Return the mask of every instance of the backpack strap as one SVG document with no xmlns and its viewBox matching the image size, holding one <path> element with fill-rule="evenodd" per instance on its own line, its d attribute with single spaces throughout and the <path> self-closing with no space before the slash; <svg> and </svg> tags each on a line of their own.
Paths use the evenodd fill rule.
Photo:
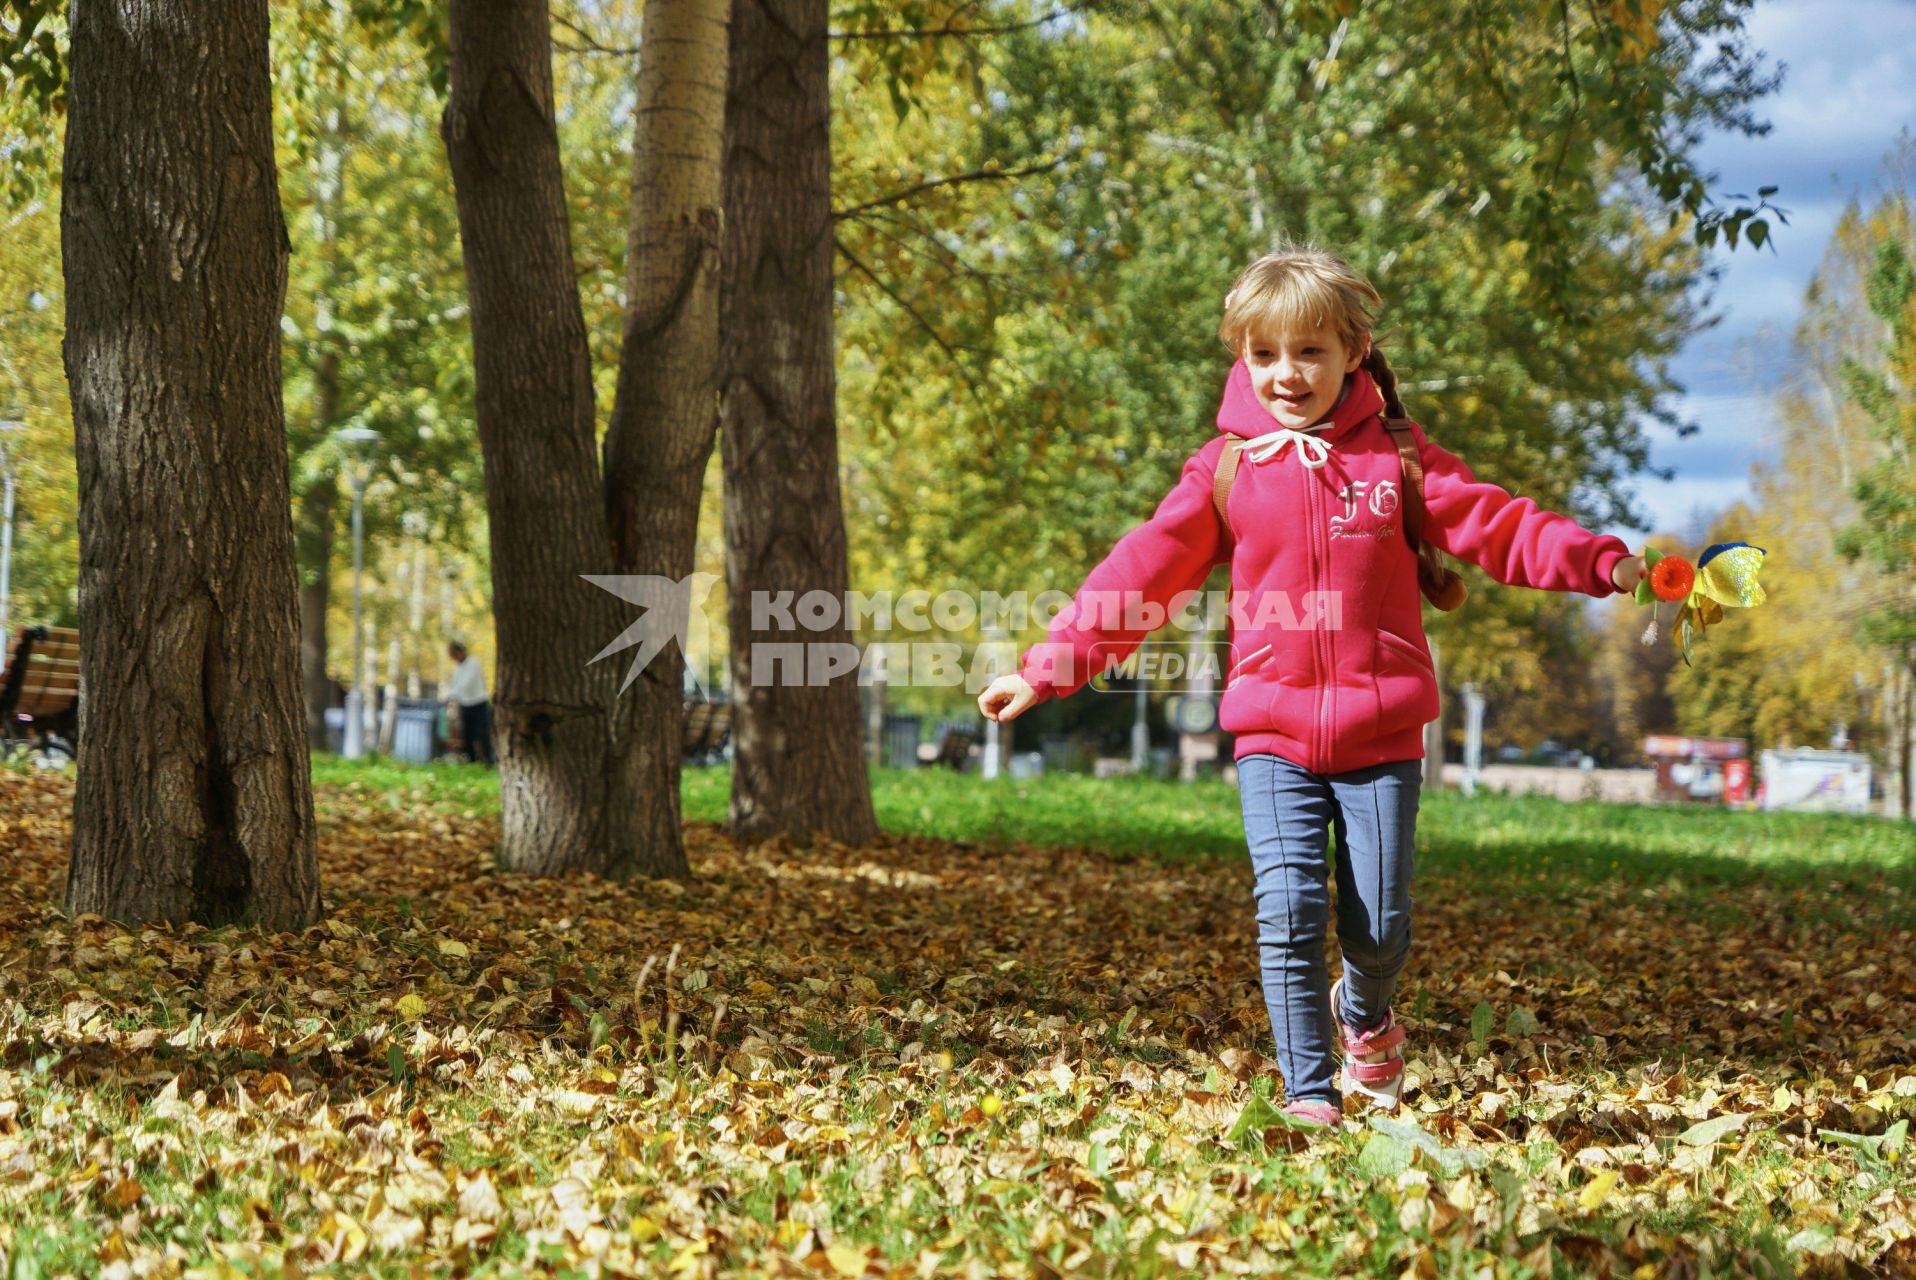
<svg viewBox="0 0 1916 1280">
<path fill-rule="evenodd" d="M 1229 441 L 1220 454 L 1214 478 L 1213 500 L 1226 541 L 1230 541 L 1230 528 L 1227 515 L 1228 496 L 1241 459 L 1242 442 L 1238 440 Z"/>
<path fill-rule="evenodd" d="M 1423 469 L 1408 419 L 1382 418 L 1384 426 L 1391 434 L 1400 459 L 1405 491 L 1405 528 L 1413 549 L 1421 552 L 1424 509 L 1423 492 Z"/>
<path fill-rule="evenodd" d="M 1426 512 L 1424 496 L 1424 471 L 1408 419 L 1384 417 L 1382 421 L 1394 440 L 1400 460 L 1404 483 L 1404 526 L 1407 541 L 1417 556 L 1419 584 L 1426 598 L 1440 611 L 1449 612 L 1459 608 L 1468 596 L 1468 589 L 1461 576 L 1445 562 L 1441 550 L 1423 537 L 1423 524 Z"/>
</svg>

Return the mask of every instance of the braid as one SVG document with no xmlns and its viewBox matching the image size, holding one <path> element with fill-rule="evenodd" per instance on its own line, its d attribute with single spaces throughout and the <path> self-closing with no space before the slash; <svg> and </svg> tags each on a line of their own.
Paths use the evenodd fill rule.
<svg viewBox="0 0 1916 1280">
<path fill-rule="evenodd" d="M 1409 417 L 1398 397 L 1396 376 L 1380 347 L 1373 343 L 1361 366 L 1371 375 L 1384 399 L 1386 416 L 1393 418 L 1404 418 Z"/>
</svg>

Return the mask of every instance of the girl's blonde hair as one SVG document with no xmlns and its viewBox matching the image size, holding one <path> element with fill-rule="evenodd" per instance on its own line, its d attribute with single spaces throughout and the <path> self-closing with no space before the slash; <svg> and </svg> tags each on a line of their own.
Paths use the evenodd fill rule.
<svg viewBox="0 0 1916 1280">
<path fill-rule="evenodd" d="M 1285 246 L 1254 261 L 1241 273 L 1227 297 L 1218 336 L 1238 359 L 1253 333 L 1287 334 L 1301 329 L 1330 328 L 1351 349 L 1369 349 L 1362 366 L 1373 378 L 1385 400 L 1388 417 L 1407 417 L 1397 396 L 1395 375 L 1371 336 L 1383 300 L 1373 287 L 1341 256 L 1309 244 Z"/>
</svg>

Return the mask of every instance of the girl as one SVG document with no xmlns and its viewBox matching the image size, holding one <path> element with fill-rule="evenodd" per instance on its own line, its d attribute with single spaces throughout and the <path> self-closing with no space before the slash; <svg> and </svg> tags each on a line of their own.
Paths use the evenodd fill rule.
<svg viewBox="0 0 1916 1280">
<path fill-rule="evenodd" d="M 1083 686 L 1106 659 L 1128 656 L 1147 633 L 1138 625 L 1154 606 L 1175 615 L 1220 561 L 1232 566 L 1232 657 L 1218 723 L 1233 735 L 1247 842 L 1253 866 L 1262 983 L 1291 1114 L 1307 1123 L 1340 1126 L 1345 1091 L 1388 1110 L 1402 1097 L 1404 1034 L 1390 1001 L 1409 952 L 1413 838 L 1426 724 L 1438 715 L 1438 693 L 1422 623 L 1416 551 L 1405 527 L 1506 584 L 1602 596 L 1634 590 L 1646 567 L 1617 537 L 1600 536 L 1485 481 L 1409 423 L 1424 496 L 1421 523 L 1414 523 L 1417 479 L 1382 418 L 1403 419 L 1391 369 L 1371 339 L 1380 295 L 1338 255 L 1307 246 L 1274 252 L 1250 264 L 1226 298 L 1219 335 L 1235 356 L 1217 415 L 1218 435 L 1196 452 L 1152 517 L 1120 540 L 1020 665 L 980 694 L 981 712 L 1002 722 Z M 1327 973 L 1327 830 L 1335 849 L 1338 935 L 1345 968 L 1334 989 Z M 1213 501 L 1216 475 L 1226 447 L 1240 451 L 1222 523 Z"/>
</svg>

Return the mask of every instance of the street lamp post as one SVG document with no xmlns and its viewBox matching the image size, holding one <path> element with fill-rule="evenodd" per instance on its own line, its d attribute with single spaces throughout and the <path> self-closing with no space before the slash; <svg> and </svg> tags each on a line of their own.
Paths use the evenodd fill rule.
<svg viewBox="0 0 1916 1280">
<path fill-rule="evenodd" d="M 24 430 L 26 423 L 16 420 L 0 420 L 0 484 L 3 488 L 3 495 L 0 499 L 0 556 L 0 654 L 4 654 L 10 619 L 10 576 L 16 480 L 13 458 L 7 447 L 6 435 Z"/>
<path fill-rule="evenodd" d="M 999 720 L 989 718 L 985 723 L 985 740 L 982 764 L 982 777 L 986 780 L 995 780 L 1004 764 L 1002 749 L 1002 729 Z M 1002 626 L 989 625 L 983 629 L 990 660 L 988 672 L 994 677 L 1010 669 L 1005 652 L 1010 633 Z"/>
<path fill-rule="evenodd" d="M 362 613 L 363 533 L 363 497 L 373 469 L 369 452 L 371 445 L 379 439 L 378 433 L 368 428 L 354 427 L 334 432 L 334 438 L 343 448 L 346 474 L 352 489 L 353 579 L 353 670 L 346 697 L 341 755 L 348 759 L 359 759 L 365 754 L 363 677 L 364 667 Z"/>
</svg>

